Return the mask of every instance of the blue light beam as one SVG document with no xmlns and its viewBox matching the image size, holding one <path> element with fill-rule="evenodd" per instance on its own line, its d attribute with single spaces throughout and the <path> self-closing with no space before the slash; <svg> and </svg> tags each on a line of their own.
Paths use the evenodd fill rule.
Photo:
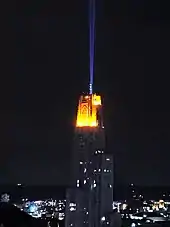
<svg viewBox="0 0 170 227">
<path fill-rule="evenodd" d="M 91 95 L 93 92 L 93 85 L 94 69 L 94 60 L 95 44 L 95 0 L 89 0 L 89 53 L 90 69 L 90 78 L 89 91 Z"/>
</svg>

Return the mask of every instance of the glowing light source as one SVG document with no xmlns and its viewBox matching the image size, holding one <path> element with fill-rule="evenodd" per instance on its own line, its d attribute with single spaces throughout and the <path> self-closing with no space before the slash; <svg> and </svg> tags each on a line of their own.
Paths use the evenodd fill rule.
<svg viewBox="0 0 170 227">
<path fill-rule="evenodd" d="M 29 212 L 32 213 L 36 212 L 37 210 L 37 206 L 33 203 L 31 203 L 29 208 Z"/>
<path fill-rule="evenodd" d="M 87 126 L 92 127 L 96 127 L 98 126 L 98 122 L 97 115 L 99 109 L 101 105 L 101 96 L 94 94 L 86 96 L 81 96 L 79 101 L 77 117 L 76 126 L 79 127 L 83 127 Z"/>
<path fill-rule="evenodd" d="M 107 219 L 103 216 L 101 219 L 101 221 L 105 221 Z"/>
</svg>

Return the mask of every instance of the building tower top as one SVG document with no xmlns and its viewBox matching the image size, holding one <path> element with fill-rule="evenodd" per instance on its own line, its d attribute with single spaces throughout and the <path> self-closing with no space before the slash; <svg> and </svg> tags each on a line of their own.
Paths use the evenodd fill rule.
<svg viewBox="0 0 170 227">
<path fill-rule="evenodd" d="M 102 104 L 101 103 L 101 96 L 94 94 L 90 95 L 84 95 L 80 96 L 78 108 L 77 119 L 76 123 L 76 127 L 95 127 L 99 126 L 98 117 L 98 112 Z"/>
</svg>

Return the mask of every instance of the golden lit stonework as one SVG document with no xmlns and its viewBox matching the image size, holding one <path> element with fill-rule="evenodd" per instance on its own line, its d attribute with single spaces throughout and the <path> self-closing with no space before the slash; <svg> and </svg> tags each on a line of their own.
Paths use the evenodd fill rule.
<svg viewBox="0 0 170 227">
<path fill-rule="evenodd" d="M 90 95 L 82 95 L 79 100 L 78 111 L 77 116 L 76 127 L 88 127 L 86 126 L 92 127 L 96 127 L 98 126 L 97 115 L 98 109 L 101 105 L 101 96 L 94 94 Z"/>
</svg>

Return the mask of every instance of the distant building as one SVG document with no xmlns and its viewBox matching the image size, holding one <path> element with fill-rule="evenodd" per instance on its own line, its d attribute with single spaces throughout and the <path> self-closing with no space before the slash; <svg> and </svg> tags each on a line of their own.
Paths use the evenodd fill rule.
<svg viewBox="0 0 170 227">
<path fill-rule="evenodd" d="M 111 155 L 104 154 L 105 146 L 105 135 L 103 121 L 102 111 L 101 96 L 93 94 L 91 95 L 84 95 L 80 97 L 76 124 L 75 133 L 72 166 L 72 187 L 67 191 L 66 202 L 66 214 L 65 223 L 66 227 L 77 227 L 88 226 L 99 227 L 101 218 L 104 214 L 112 210 L 113 198 L 113 159 Z"/>
</svg>

